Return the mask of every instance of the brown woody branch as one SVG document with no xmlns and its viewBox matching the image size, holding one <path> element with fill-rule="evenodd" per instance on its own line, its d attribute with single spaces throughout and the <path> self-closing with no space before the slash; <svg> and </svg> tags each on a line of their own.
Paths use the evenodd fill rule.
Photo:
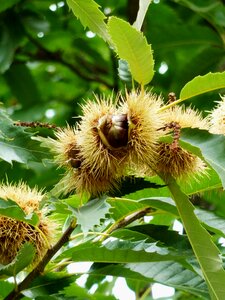
<svg viewBox="0 0 225 300">
<path fill-rule="evenodd" d="M 90 68 L 90 64 L 87 72 L 83 72 L 82 69 L 75 65 L 69 62 L 63 58 L 62 53 L 63 52 L 59 51 L 52 52 L 45 48 L 44 48 L 42 44 L 40 43 L 28 33 L 26 31 L 26 34 L 29 40 L 36 46 L 38 50 L 35 54 L 33 53 L 26 53 L 29 57 L 36 60 L 47 61 L 52 61 L 57 62 L 65 66 L 74 73 L 83 79 L 87 81 L 92 81 L 97 82 L 103 84 L 110 89 L 113 89 L 113 86 L 108 82 L 96 74 L 96 68 L 98 68 L 99 67 Z M 88 63 L 84 63 L 84 59 L 83 61 L 82 66 L 83 69 L 83 67 L 87 68 Z M 81 59 L 80 57 L 79 60 Z"/>
</svg>

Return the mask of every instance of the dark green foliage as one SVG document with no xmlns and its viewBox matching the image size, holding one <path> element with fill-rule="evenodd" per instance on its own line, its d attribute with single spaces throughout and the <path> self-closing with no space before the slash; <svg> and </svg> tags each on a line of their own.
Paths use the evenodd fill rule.
<svg viewBox="0 0 225 300">
<path fill-rule="evenodd" d="M 151 288 L 154 283 L 161 283 L 175 288 L 173 300 L 202 299 L 224 300 L 224 252 L 223 239 L 225 235 L 225 195 L 223 189 L 225 185 L 225 137 L 197 129 L 184 129 L 181 133 L 180 145 L 189 151 L 203 158 L 208 164 L 208 174 L 190 182 L 180 181 L 178 186 L 171 178 L 163 180 L 158 176 L 126 176 L 121 179 L 119 189 L 94 200 L 72 193 L 56 199 L 54 185 L 58 183 L 64 172 L 53 163 L 52 154 L 35 139 L 37 135 L 54 138 L 56 128 L 75 124 L 80 120 L 81 106 L 87 99 L 94 99 L 94 94 L 107 96 L 121 92 L 122 96 L 133 87 L 141 88 L 137 82 L 163 96 L 166 104 L 168 92 L 173 92 L 188 104 L 198 107 L 205 116 L 224 93 L 225 42 L 224 38 L 225 22 L 224 0 L 170 0 L 152 1 L 146 14 L 142 28 L 143 34 L 130 27 L 137 15 L 138 0 L 110 0 L 71 0 L 58 2 L 30 0 L 9 0 L 0 3 L 0 181 L 17 182 L 21 180 L 48 191 L 43 202 L 44 207 L 48 207 L 49 217 L 55 221 L 59 230 L 56 239 L 61 242 L 59 249 L 52 254 L 50 263 L 33 270 L 38 270 L 30 280 L 31 268 L 26 268 L 33 259 L 34 251 L 32 244 L 24 244 L 14 261 L 5 266 L 0 265 L 0 300 L 5 299 L 13 289 L 18 294 L 16 284 L 6 280 L 12 275 L 19 282 L 28 274 L 28 283 L 21 288 L 20 298 L 24 300 L 63 300 L 67 299 L 116 300 L 114 289 L 117 277 L 123 277 L 138 300 L 152 300 Z M 5 201 L 0 199 L 0 215 L 28 223 L 35 227 L 38 223 L 38 216 L 34 213 L 27 216 L 13 200 Z M 67 267 L 74 263 L 92 261 L 90 269 L 78 272 L 75 265 L 71 274 Z M 77 224 L 70 237 L 65 238 L 65 231 L 75 217 Z M 174 227 L 178 221 L 184 225 L 183 232 L 178 233 Z M 46 128 L 34 126 L 33 121 L 55 126 Z M 85 273 L 88 279 L 81 286 L 78 280 Z M 30 128 L 25 128 L 24 124 L 31 124 Z M 46 255 L 51 255 L 51 248 Z M 65 240 L 59 240 L 63 235 Z"/>
</svg>

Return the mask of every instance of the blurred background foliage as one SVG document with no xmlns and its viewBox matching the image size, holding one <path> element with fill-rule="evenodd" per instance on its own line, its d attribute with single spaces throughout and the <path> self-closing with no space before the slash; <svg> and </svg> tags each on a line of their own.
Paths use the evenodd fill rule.
<svg viewBox="0 0 225 300">
<path fill-rule="evenodd" d="M 81 113 L 80 106 L 86 99 L 103 94 L 107 95 L 129 88 L 129 83 L 123 82 L 118 78 L 117 59 L 106 43 L 87 29 L 83 28 L 81 24 L 69 10 L 65 1 L 35 0 L 0 0 L 0 99 L 1 105 L 14 121 L 33 121 L 46 122 L 60 126 L 64 126 L 75 123 Z M 212 72 L 224 71 L 225 67 L 225 13 L 224 0 L 154 0 L 149 9 L 142 29 L 154 51 L 155 65 L 155 76 L 149 87 L 155 92 L 163 95 L 166 102 L 169 91 L 179 93 L 184 84 L 196 76 Z M 16 162 L 12 166 L 6 162 L 1 163 L 0 177 L 4 179 L 8 177 L 9 181 L 17 181 L 22 178 L 31 185 L 50 188 L 58 181 L 61 172 L 46 160 L 44 165 L 40 162 L 34 163 L 20 164 Z M 138 0 L 97 0 L 106 16 L 114 15 L 133 23 L 136 17 L 138 6 Z M 201 109 L 204 113 L 211 108 L 220 97 L 218 93 L 202 95 L 194 105 Z M 51 129 L 40 129 L 39 134 L 46 135 L 54 135 Z"/>
</svg>

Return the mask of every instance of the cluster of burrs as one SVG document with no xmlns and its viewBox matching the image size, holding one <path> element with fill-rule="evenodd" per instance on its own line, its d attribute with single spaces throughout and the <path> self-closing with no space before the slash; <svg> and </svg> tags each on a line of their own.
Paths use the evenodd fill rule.
<svg viewBox="0 0 225 300">
<path fill-rule="evenodd" d="M 34 265 L 40 261 L 52 243 L 56 232 L 56 228 L 55 224 L 46 214 L 46 210 L 39 207 L 44 195 L 43 193 L 35 188 L 32 189 L 24 183 L 22 182 L 13 185 L 11 184 L 0 184 L 0 198 L 5 201 L 12 200 L 17 203 L 29 220 L 29 218 L 34 212 L 39 219 L 37 224 L 35 226 L 21 220 L 2 215 L 0 217 L 0 264 L 6 265 L 12 262 L 16 257 L 19 251 L 25 243 L 31 243 L 34 247 L 35 251 L 32 265 Z"/>
<path fill-rule="evenodd" d="M 182 128 L 189 127 L 208 130 L 214 134 L 225 134 L 225 97 L 220 101 L 215 109 L 204 119 L 200 113 L 191 108 L 175 105 L 165 105 L 160 97 L 147 92 L 138 92 L 132 91 L 114 105 L 113 98 L 89 100 L 83 106 L 83 115 L 77 127 L 68 127 L 56 130 L 56 139 L 48 138 L 43 139 L 45 144 L 53 152 L 57 164 L 65 169 L 65 173 L 59 184 L 63 189 L 63 193 L 73 192 L 86 193 L 90 196 L 97 196 L 101 194 L 118 188 L 122 178 L 128 174 L 141 175 L 159 174 L 164 177 L 171 176 L 179 180 L 200 176 L 206 173 L 206 164 L 202 159 L 181 147 L 179 142 Z M 24 183 L 13 184 L 0 184 L 0 197 L 2 201 L 14 200 L 28 217 L 35 213 L 39 220 L 35 226 L 21 220 L 0 215 L 0 264 L 4 265 L 13 262 L 22 246 L 27 242 L 32 244 L 36 250 L 32 265 L 36 264 L 44 255 L 52 242 L 56 232 L 56 224 L 46 215 L 46 210 L 40 207 L 45 194 L 35 188 L 31 189 Z"/>
<path fill-rule="evenodd" d="M 75 191 L 80 194 L 87 193 L 91 196 L 97 196 L 103 193 L 119 188 L 120 182 L 124 175 L 131 174 L 138 175 L 142 174 L 147 175 L 154 173 L 165 176 L 170 175 L 178 179 L 202 175 L 206 169 L 206 164 L 198 157 L 184 149 L 179 144 L 180 132 L 182 128 L 188 127 L 205 129 L 209 129 L 209 120 L 202 117 L 200 113 L 191 108 L 175 105 L 170 108 L 164 104 L 161 98 L 149 92 L 143 91 L 137 92 L 126 93 L 125 97 L 119 96 L 120 100 L 113 101 L 113 97 L 89 100 L 82 106 L 83 114 L 79 123 L 73 127 L 67 127 L 56 132 L 56 139 L 47 138 L 43 144 L 54 153 L 55 161 L 59 166 L 65 168 L 65 174 L 59 183 L 61 192 L 66 193 Z M 171 134 L 172 142 L 163 142 L 162 138 Z"/>
</svg>

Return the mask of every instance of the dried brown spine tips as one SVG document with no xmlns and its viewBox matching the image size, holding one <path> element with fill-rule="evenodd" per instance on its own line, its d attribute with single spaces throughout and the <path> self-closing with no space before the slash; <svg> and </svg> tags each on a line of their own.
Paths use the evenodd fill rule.
<svg viewBox="0 0 225 300">
<path fill-rule="evenodd" d="M 97 127 L 100 138 L 104 145 L 111 149 L 116 149 L 127 146 L 128 140 L 128 127 L 129 129 L 127 114 L 119 114 L 117 115 L 106 115 L 100 118 L 98 122 L 98 126 Z"/>
</svg>

